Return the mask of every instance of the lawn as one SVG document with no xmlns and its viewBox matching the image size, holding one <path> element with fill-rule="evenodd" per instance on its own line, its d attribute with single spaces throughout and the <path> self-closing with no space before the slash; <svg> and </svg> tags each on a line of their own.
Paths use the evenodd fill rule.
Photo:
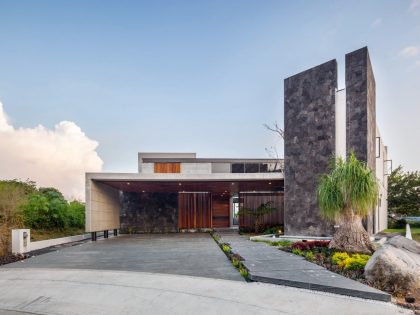
<svg viewBox="0 0 420 315">
<path fill-rule="evenodd" d="M 31 229 L 30 234 L 31 232 L 31 241 L 38 241 L 63 237 L 76 235 L 85 234 L 85 229 L 83 228 L 67 228 L 65 229 L 47 230 L 35 229 Z"/>
<path fill-rule="evenodd" d="M 420 228 L 411 228 L 411 232 L 413 240 L 420 242 Z M 400 233 L 400 234 L 405 236 L 406 230 L 405 228 L 402 228 L 398 229 L 387 229 L 381 232 L 390 233 Z"/>
</svg>

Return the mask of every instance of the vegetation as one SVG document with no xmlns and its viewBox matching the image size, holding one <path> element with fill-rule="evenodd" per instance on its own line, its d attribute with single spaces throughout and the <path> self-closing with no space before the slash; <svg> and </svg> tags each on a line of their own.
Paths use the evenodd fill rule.
<svg viewBox="0 0 420 315">
<path fill-rule="evenodd" d="M 231 250 L 230 246 L 226 244 L 222 244 L 222 248 L 223 252 L 227 253 L 231 252 Z"/>
<path fill-rule="evenodd" d="M 332 255 L 331 260 L 334 265 L 337 265 L 342 268 L 348 270 L 355 270 L 364 269 L 365 266 L 370 257 L 369 255 L 359 254 L 355 254 L 349 255 L 348 253 L 344 252 L 337 252 Z"/>
<path fill-rule="evenodd" d="M 84 229 L 85 215 L 85 208 L 84 204 L 78 201 L 67 202 L 61 192 L 54 188 L 37 188 L 34 182 L 29 181 L 25 182 L 14 180 L 7 180 L 5 181 L 0 181 L 0 256 L 6 255 L 10 247 L 11 229 L 16 228 L 31 228 L 31 233 L 34 239 L 39 240 L 48 238 L 48 236 L 59 237 L 77 234 Z"/>
<path fill-rule="evenodd" d="M 398 166 L 395 170 L 393 170 L 388 180 L 388 208 L 389 212 L 404 216 L 420 216 L 420 172 L 404 172 L 402 166 Z"/>
<path fill-rule="evenodd" d="M 376 205 L 378 193 L 378 185 L 375 176 L 365 163 L 358 161 L 352 152 L 346 161 L 341 158 L 334 159 L 330 175 L 322 176 L 317 190 L 318 200 L 322 215 L 328 219 L 333 220 L 339 224 L 339 228 L 337 229 L 331 242 L 329 247 L 339 250 L 349 252 L 370 254 L 375 250 L 367 232 L 362 225 L 362 218 L 367 216 Z"/>
<path fill-rule="evenodd" d="M 413 240 L 420 242 L 420 227 L 418 228 L 411 228 L 411 232 Z M 404 236 L 405 236 L 406 231 L 405 226 L 404 228 L 394 229 L 387 229 L 382 232 L 391 233 L 398 233 Z"/>
<path fill-rule="evenodd" d="M 276 210 L 276 208 L 272 207 L 272 203 L 273 202 L 269 201 L 268 202 L 262 203 L 256 209 L 244 208 L 240 209 L 239 214 L 240 215 L 247 215 L 253 218 L 254 224 L 254 229 L 256 233 L 258 233 L 264 230 L 264 226 L 262 224 L 262 220 L 265 214 L 271 213 L 272 212 Z"/>
</svg>

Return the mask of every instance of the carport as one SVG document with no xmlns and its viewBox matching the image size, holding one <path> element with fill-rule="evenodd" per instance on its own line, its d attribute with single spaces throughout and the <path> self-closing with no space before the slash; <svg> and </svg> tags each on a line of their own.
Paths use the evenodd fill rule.
<svg viewBox="0 0 420 315">
<path fill-rule="evenodd" d="M 251 220 L 244 215 L 237 219 L 237 210 L 241 207 L 255 207 L 264 202 L 270 201 L 278 209 L 273 213 L 265 217 L 266 224 L 283 224 L 283 191 L 284 181 L 276 174 L 229 174 L 229 178 L 216 174 L 201 175 L 181 174 L 155 174 L 147 176 L 143 174 L 114 174 L 98 173 L 96 174 L 87 174 L 86 183 L 86 230 L 93 233 L 93 239 L 96 232 L 119 229 L 124 233 L 159 233 L 175 232 L 186 230 L 203 230 L 217 228 L 228 228 L 234 226 L 252 224 Z"/>
</svg>

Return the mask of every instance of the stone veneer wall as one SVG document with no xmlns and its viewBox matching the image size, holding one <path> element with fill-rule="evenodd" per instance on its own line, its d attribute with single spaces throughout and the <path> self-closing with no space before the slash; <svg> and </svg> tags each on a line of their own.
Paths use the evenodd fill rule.
<svg viewBox="0 0 420 315">
<path fill-rule="evenodd" d="M 312 236 L 331 235 L 333 231 L 333 224 L 325 221 L 321 218 L 316 196 L 316 188 L 320 174 L 327 173 L 329 160 L 335 154 L 335 94 L 337 86 L 337 64 L 335 59 L 288 78 L 284 82 L 284 108 L 285 130 L 284 138 L 285 148 L 285 210 L 284 219 L 286 235 L 305 235 Z"/>
<path fill-rule="evenodd" d="M 121 225 L 120 229 L 121 233 L 155 233 L 178 232 L 178 193 L 147 193 L 123 192 L 121 199 L 122 206 L 120 218 Z"/>
<path fill-rule="evenodd" d="M 346 147 L 348 153 L 354 151 L 357 159 L 367 162 L 368 166 L 375 172 L 376 166 L 376 107 L 375 81 L 367 47 L 365 47 L 345 55 L 345 64 L 346 72 L 345 76 L 346 84 L 346 104 L 347 142 Z M 371 214 L 364 223 L 369 233 L 373 233 L 373 226 L 374 218 Z"/>
</svg>

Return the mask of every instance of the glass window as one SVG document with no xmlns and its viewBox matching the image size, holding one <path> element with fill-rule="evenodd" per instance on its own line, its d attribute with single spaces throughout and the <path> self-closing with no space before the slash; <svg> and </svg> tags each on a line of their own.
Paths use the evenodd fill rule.
<svg viewBox="0 0 420 315">
<path fill-rule="evenodd" d="M 242 163 L 233 163 L 232 166 L 232 173 L 244 173 L 244 164 Z"/>
<path fill-rule="evenodd" d="M 255 163 L 249 163 L 245 164 L 245 173 L 259 173 L 259 164 Z"/>
</svg>

